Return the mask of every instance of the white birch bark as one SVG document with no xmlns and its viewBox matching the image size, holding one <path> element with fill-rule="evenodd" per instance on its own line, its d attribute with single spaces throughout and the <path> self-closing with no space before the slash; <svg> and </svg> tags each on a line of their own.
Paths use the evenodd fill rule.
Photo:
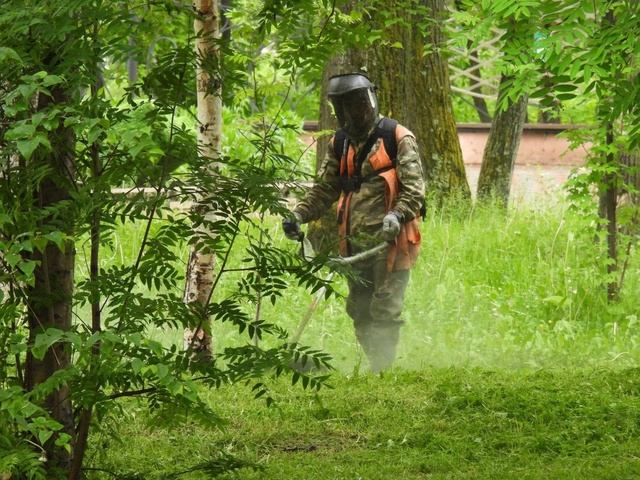
<svg viewBox="0 0 640 480">
<path fill-rule="evenodd" d="M 199 17 L 193 22 L 196 36 L 195 49 L 197 60 L 196 78 L 197 82 L 197 134 L 199 154 L 208 159 L 209 170 L 205 173 L 214 176 L 221 144 L 222 109 L 220 73 L 208 71 L 202 65 L 219 65 L 218 61 L 206 61 L 213 56 L 219 59 L 220 53 L 215 41 L 220 37 L 219 24 L 219 7 L 218 0 L 195 0 L 192 4 Z M 214 278 L 214 266 L 215 258 L 213 254 L 208 254 L 192 249 L 187 269 L 184 299 L 185 303 L 198 302 L 204 306 L 209 302 Z M 212 337 L 206 332 L 210 331 L 210 318 L 202 318 L 199 326 L 192 330 L 186 329 L 184 335 L 184 348 L 193 347 L 195 352 L 202 353 L 205 358 L 212 358 Z M 214 220 L 214 214 L 204 211 L 206 220 Z M 203 208 L 196 204 L 193 208 Z M 202 195 L 198 200 L 203 200 Z"/>
</svg>

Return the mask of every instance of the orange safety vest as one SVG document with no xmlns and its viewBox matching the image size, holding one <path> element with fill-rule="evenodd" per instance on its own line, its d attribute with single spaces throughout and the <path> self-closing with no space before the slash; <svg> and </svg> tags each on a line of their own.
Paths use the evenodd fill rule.
<svg viewBox="0 0 640 480">
<path fill-rule="evenodd" d="M 387 256 L 387 271 L 409 270 L 417 260 L 421 246 L 421 237 L 419 229 L 420 215 L 417 211 L 414 219 L 401 225 L 400 233 L 391 243 Z M 376 174 L 383 177 L 385 181 L 385 190 L 386 212 L 390 211 L 398 194 L 399 187 L 396 169 L 392 160 L 389 156 L 381 138 L 378 150 L 371 155 L 369 160 Z M 354 193 L 354 189 L 347 192 L 343 192 L 338 202 L 337 210 L 339 219 L 339 225 L 338 232 L 341 238 L 340 245 L 340 253 L 343 257 L 348 255 L 348 220 L 351 199 Z M 344 175 L 346 170 L 346 175 L 349 179 L 355 172 L 355 149 L 349 144 L 346 163 L 342 158 L 338 159 L 340 166 L 340 174 Z M 401 125 L 397 125 L 395 133 L 397 143 L 411 132 Z M 332 147 L 335 140 L 335 136 L 332 140 Z"/>
</svg>

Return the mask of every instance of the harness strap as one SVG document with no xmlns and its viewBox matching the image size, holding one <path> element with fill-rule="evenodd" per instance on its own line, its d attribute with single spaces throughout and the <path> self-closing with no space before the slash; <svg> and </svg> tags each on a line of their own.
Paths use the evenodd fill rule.
<svg viewBox="0 0 640 480">
<path fill-rule="evenodd" d="M 398 194 L 398 182 L 396 169 L 397 163 L 397 144 L 406 135 L 411 133 L 405 128 L 398 126 L 398 122 L 384 116 L 377 125 L 358 156 L 355 160 L 355 149 L 349 145 L 349 141 L 344 131 L 338 130 L 334 136 L 333 143 L 334 153 L 339 162 L 340 185 L 342 192 L 337 211 L 338 233 L 341 238 L 340 245 L 341 255 L 346 256 L 351 255 L 351 247 L 348 237 L 350 229 L 349 212 L 353 194 L 358 192 L 361 185 L 377 176 L 383 177 L 385 181 L 385 189 L 386 211 L 390 210 L 394 200 Z M 387 257 L 387 269 L 391 271 L 409 269 L 415 262 L 420 249 L 419 216 L 417 215 L 412 221 L 402 225 L 400 233 L 389 249 Z M 383 140 L 378 150 L 372 154 L 369 160 L 374 171 L 363 177 L 361 175 L 361 169 L 371 150 L 376 141 L 381 138 Z"/>
</svg>

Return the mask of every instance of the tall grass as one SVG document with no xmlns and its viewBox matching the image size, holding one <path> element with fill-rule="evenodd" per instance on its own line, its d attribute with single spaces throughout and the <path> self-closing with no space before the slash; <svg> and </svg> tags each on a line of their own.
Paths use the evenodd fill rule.
<svg viewBox="0 0 640 480">
<path fill-rule="evenodd" d="M 510 368 L 528 366 L 603 364 L 636 365 L 639 358 L 634 348 L 640 338 L 640 327 L 637 323 L 638 261 L 637 256 L 631 264 L 620 302 L 613 305 L 608 304 L 599 245 L 595 244 L 592 235 L 582 231 L 583 220 L 561 203 L 539 207 L 527 203 L 503 216 L 490 209 L 477 210 L 465 220 L 449 220 L 432 215 L 423 229 L 425 241 L 423 255 L 415 270 L 407 301 L 404 358 L 406 364 L 416 366 L 461 364 L 494 368 Z"/>
<path fill-rule="evenodd" d="M 465 479 L 488 478 L 504 479 L 637 478 L 640 468 L 638 459 L 640 412 L 638 377 L 638 366 L 640 265 L 634 248 L 619 303 L 608 304 L 599 246 L 584 228 L 584 220 L 560 202 L 546 205 L 521 204 L 507 214 L 486 207 L 465 215 L 429 215 L 423 224 L 423 249 L 407 293 L 398 362 L 379 379 L 366 373 L 367 365 L 357 344 L 341 297 L 321 301 L 300 341 L 331 353 L 336 369 L 330 382 L 333 388 L 314 393 L 292 387 L 288 379 L 273 381 L 271 393 L 277 408 L 268 408 L 244 385 L 231 385 L 207 392 L 208 401 L 217 413 L 230 421 L 227 430 L 217 432 L 189 424 L 178 429 L 150 427 L 144 402 L 132 399 L 124 401 L 119 419 L 108 418 L 92 438 L 88 464 L 100 467 L 87 478 L 207 479 L 231 467 L 239 470 L 220 474 L 220 478 L 291 479 Z M 262 317 L 293 332 L 312 301 L 312 295 L 293 282 L 276 305 L 262 304 Z M 214 324 L 214 347 L 218 350 L 250 340 L 226 324 Z M 112 251 L 123 251 L 135 242 L 136 233 L 128 229 L 117 233 Z M 233 292 L 239 273 L 224 274 L 217 300 Z M 271 232 L 277 245 L 296 250 L 297 246 L 279 233 L 280 221 L 272 218 Z M 167 344 L 182 342 L 182 331 L 158 330 L 150 333 Z M 334 276 L 338 292 L 346 293 L 345 279 Z M 239 248 L 232 262 L 240 262 L 242 254 Z M 256 472 L 245 466 L 260 466 Z"/>
<path fill-rule="evenodd" d="M 569 209 L 563 201 L 550 203 L 520 203 L 507 213 L 491 208 L 478 208 L 466 215 L 445 215 L 432 211 L 422 224 L 423 242 L 422 253 L 412 272 L 403 314 L 405 322 L 399 347 L 397 366 L 418 370 L 430 366 L 464 365 L 491 368 L 515 368 L 570 365 L 635 366 L 640 360 L 640 352 L 636 347 L 640 339 L 638 293 L 640 289 L 640 262 L 636 248 L 632 248 L 620 300 L 614 303 L 607 302 L 602 249 L 594 240 L 592 233 L 584 230 L 584 220 Z M 367 367 L 344 309 L 344 298 L 334 297 L 319 303 L 301 339 L 302 343 L 325 350 L 333 356 L 335 367 L 344 372 Z M 314 296 L 293 282 L 274 307 L 266 301 L 261 310 L 262 318 L 293 332 L 311 304 Z M 215 348 L 219 350 L 246 341 L 228 324 L 213 324 Z M 116 232 L 112 255 L 124 255 L 134 251 L 139 234 L 129 228 Z M 213 300 L 220 300 L 234 290 L 239 273 L 225 273 Z M 266 219 L 278 246 L 295 250 L 299 246 L 281 236 L 279 219 Z M 180 344 L 183 332 L 160 330 L 150 333 L 165 342 Z M 335 275 L 334 283 L 341 294 L 346 294 L 346 281 Z M 241 263 L 243 243 L 241 238 L 231 261 Z M 246 304 L 247 311 L 254 312 L 255 305 Z M 189 252 L 185 246 L 185 262 Z"/>
</svg>

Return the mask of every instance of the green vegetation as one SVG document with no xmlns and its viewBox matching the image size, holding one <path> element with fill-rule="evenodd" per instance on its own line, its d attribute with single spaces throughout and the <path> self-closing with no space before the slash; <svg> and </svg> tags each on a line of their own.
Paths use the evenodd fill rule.
<svg viewBox="0 0 640 480">
<path fill-rule="evenodd" d="M 253 400 L 250 390 L 236 387 L 219 389 L 210 398 L 230 420 L 228 431 L 210 431 L 187 426 L 179 431 L 145 427 L 146 413 L 130 404 L 124 413 L 129 422 L 118 422 L 119 441 L 102 438 L 100 455 L 105 468 L 118 472 L 121 477 L 92 476 L 88 478 L 136 478 L 150 480 L 170 478 L 168 474 L 185 470 L 179 466 L 189 461 L 224 461 L 219 451 L 242 458 L 263 469 L 255 471 L 248 467 L 216 478 L 333 480 L 340 479 L 540 479 L 634 479 L 640 474 L 638 423 L 640 419 L 640 370 L 585 370 L 562 369 L 527 371 L 495 371 L 458 367 L 414 371 L 393 370 L 379 378 L 369 375 L 334 375 L 331 390 L 322 390 L 315 396 L 291 388 L 285 381 L 279 383 L 275 392 L 279 407 L 271 408 Z M 195 472 L 178 477 L 192 480 L 213 478 L 205 472 Z M 125 473 L 141 472 L 140 477 L 124 477 Z"/>
<path fill-rule="evenodd" d="M 529 93 L 576 122 L 597 120 L 598 128 L 589 131 L 591 162 L 568 183 L 571 202 L 522 203 L 507 214 L 487 208 L 468 213 L 432 210 L 424 224 L 424 250 L 408 294 L 402 343 L 396 369 L 380 378 L 369 376 L 338 294 L 346 292 L 343 278 L 327 286 L 322 259 L 308 265 L 295 255 L 296 246 L 282 238 L 278 221 L 289 212 L 281 197 L 314 169 L 314 158 L 299 141 L 300 123 L 318 109 L 321 72 L 334 55 L 387 42 L 367 21 L 368 1 L 345 13 L 338 2 L 234 2 L 231 37 L 219 41 L 222 58 L 205 62 L 212 79 L 224 80 L 224 126 L 221 158 L 200 155 L 196 143 L 196 66 L 194 20 L 200 14 L 187 2 L 124 3 L 89 0 L 1 1 L 0 10 L 0 479 L 210 478 L 217 473 L 242 478 L 400 478 L 404 477 L 479 478 L 635 478 L 636 474 L 638 304 L 637 208 L 620 208 L 620 226 L 596 216 L 596 194 L 624 188 L 631 199 L 638 193 L 617 157 L 639 148 L 637 5 L 626 2 L 469 1 L 457 42 L 480 37 L 474 31 L 517 24 L 504 39 L 501 72 L 513 77 L 508 97 Z M 192 246 L 216 255 L 213 298 L 203 306 L 183 303 L 187 253 Z M 192 346 L 182 348 L 183 329 L 201 326 L 212 317 L 216 361 L 203 362 Z M 319 288 L 330 286 L 299 346 L 286 342 Z M 324 367 L 328 354 L 333 357 L 332 389 L 323 388 L 327 370 L 300 375 L 290 365 L 301 357 Z M 388 6 L 416 16 L 425 6 L 415 0 Z M 204 176 L 215 159 L 222 165 L 217 177 Z M 611 225 L 608 245 L 599 226 Z M 547 53 L 530 62 L 539 47 Z"/>
<path fill-rule="evenodd" d="M 202 467 L 245 466 L 220 478 L 336 479 L 341 478 L 506 478 L 546 479 L 589 478 L 631 478 L 640 473 L 638 424 L 640 420 L 639 377 L 640 306 L 636 305 L 640 270 L 637 260 L 629 265 L 620 302 L 612 306 L 606 299 L 604 266 L 599 264 L 593 229 L 585 229 L 583 217 L 548 191 L 546 199 L 522 199 L 508 216 L 487 209 L 447 219 L 432 212 L 423 225 L 424 250 L 412 277 L 405 310 L 405 325 L 396 367 L 379 378 L 369 374 L 339 297 L 321 302 L 301 340 L 332 355 L 335 369 L 327 387 L 315 393 L 291 387 L 291 379 L 274 380 L 268 392 L 276 404 L 269 409 L 262 400 L 254 400 L 255 392 L 239 384 L 204 393 L 205 400 L 228 424 L 225 430 L 209 430 L 190 424 L 177 428 L 162 427 L 148 415 L 141 401 L 127 400 L 116 418 L 107 418 L 94 438 L 88 464 L 123 475 L 136 473 L 148 480 L 167 478 L 200 463 Z M 292 332 L 311 302 L 311 294 L 293 283 L 275 306 L 263 304 L 263 318 Z M 230 324 L 216 322 L 213 326 L 216 351 L 246 343 Z M 154 330 L 150 336 L 167 344 L 181 342 L 181 331 Z M 295 250 L 297 245 L 281 237 L 277 221 L 271 228 L 278 247 Z M 230 291 L 242 275 L 229 271 L 219 294 Z M 212 478 L 205 470 L 178 476 L 187 479 Z M 337 292 L 346 291 L 343 279 L 336 280 Z M 113 478 L 104 473 L 93 472 L 89 478 Z"/>
<path fill-rule="evenodd" d="M 601 243 L 594 241 L 596 230 L 585 225 L 586 219 L 566 203 L 555 199 L 559 192 L 547 192 L 546 199 L 522 200 L 508 215 L 497 213 L 490 208 L 478 210 L 463 218 L 447 218 L 432 212 L 423 224 L 423 251 L 413 271 L 404 311 L 406 323 L 400 348 L 399 366 L 419 369 L 432 366 L 466 365 L 493 368 L 611 366 L 636 366 L 640 361 L 640 353 L 635 347 L 640 340 L 640 307 L 637 303 L 637 293 L 640 289 L 640 266 L 636 255 L 628 265 L 620 302 L 608 304 L 605 291 L 606 265 L 602 260 Z M 359 360 L 359 354 L 342 299 L 334 298 L 320 304 L 302 338 L 303 342 L 326 350 L 334 359 L 334 364 L 341 372 L 349 372 Z M 275 306 L 264 305 L 263 318 L 292 332 L 310 304 L 314 295 L 292 284 Z M 233 339 L 234 333 L 231 326 L 217 325 L 214 334 L 223 346 Z M 283 238 L 274 225 L 273 237 L 280 238 L 277 247 L 295 249 L 297 245 Z M 344 280 L 334 276 L 337 293 L 347 293 Z M 235 282 L 231 277 L 223 281 L 231 287 Z"/>
</svg>

